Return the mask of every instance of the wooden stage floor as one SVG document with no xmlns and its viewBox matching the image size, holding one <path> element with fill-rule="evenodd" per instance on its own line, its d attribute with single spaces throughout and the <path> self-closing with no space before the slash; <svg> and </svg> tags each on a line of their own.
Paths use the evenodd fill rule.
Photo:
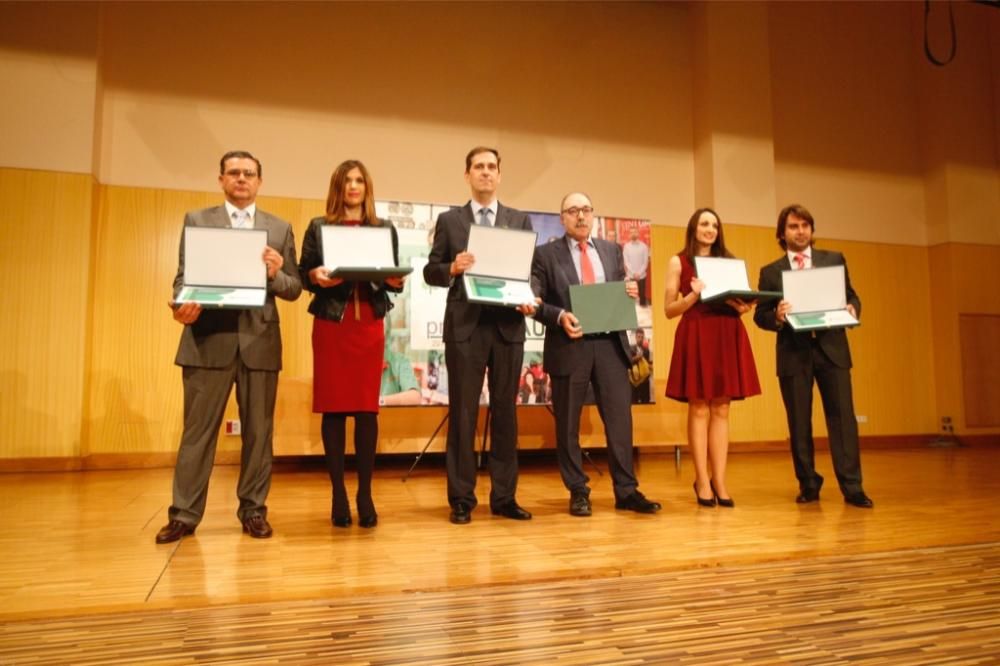
<svg viewBox="0 0 1000 666">
<path fill-rule="evenodd" d="M 689 458 L 677 469 L 672 456 L 642 456 L 639 472 L 642 491 L 665 504 L 663 513 L 648 517 L 614 510 L 609 477 L 592 474 L 594 514 L 590 519 L 571 518 L 554 463 L 533 461 L 523 466 L 518 500 L 536 516 L 525 524 L 488 515 L 488 476 L 480 476 L 480 505 L 467 527 L 449 524 L 442 466 L 425 464 L 404 484 L 399 466 L 379 470 L 374 491 L 381 522 L 375 530 L 332 528 L 329 523 L 329 484 L 320 468 L 276 473 L 269 502 L 274 539 L 257 541 L 243 535 L 235 518 L 236 467 L 219 467 L 214 472 L 206 517 L 195 536 L 167 546 L 153 543 L 170 501 L 171 470 L 0 475 L 0 497 L 6 509 L 0 532 L 0 664 L 167 663 L 494 664 L 821 663 L 999 663 L 1000 648 L 1000 448 L 864 451 L 865 488 L 877 504 L 870 512 L 843 504 L 825 450 L 817 456 L 827 484 L 819 504 L 797 506 L 790 460 L 782 453 L 737 454 L 731 457 L 729 484 L 738 505 L 733 510 L 695 506 Z"/>
</svg>

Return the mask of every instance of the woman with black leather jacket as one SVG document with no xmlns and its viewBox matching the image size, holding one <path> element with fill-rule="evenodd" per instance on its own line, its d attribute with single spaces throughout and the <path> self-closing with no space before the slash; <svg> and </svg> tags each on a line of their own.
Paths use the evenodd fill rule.
<svg viewBox="0 0 1000 666">
<path fill-rule="evenodd" d="M 377 524 L 377 515 L 371 493 L 371 484 L 378 433 L 379 390 L 383 366 L 384 334 L 383 319 L 393 305 L 388 292 L 402 292 L 404 278 L 389 278 L 381 283 L 357 282 L 329 277 L 329 269 L 323 265 L 321 227 L 328 224 L 374 226 L 387 226 L 391 233 L 394 260 L 398 265 L 398 238 L 394 226 L 376 218 L 372 180 L 367 169 L 359 160 L 348 160 L 339 165 L 331 176 L 325 216 L 312 219 L 304 237 L 299 268 L 303 284 L 314 295 L 307 311 L 314 315 L 312 336 L 314 377 L 313 412 L 322 413 L 322 437 L 328 470 L 332 485 L 331 521 L 336 527 L 348 527 L 353 522 L 344 479 L 347 417 L 353 416 L 355 423 L 354 443 L 358 477 L 357 504 L 360 527 L 371 528 Z"/>
</svg>

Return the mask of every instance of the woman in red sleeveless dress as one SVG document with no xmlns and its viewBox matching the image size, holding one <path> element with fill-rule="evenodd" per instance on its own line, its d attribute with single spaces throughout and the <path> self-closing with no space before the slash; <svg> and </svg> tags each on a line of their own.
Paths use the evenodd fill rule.
<svg viewBox="0 0 1000 666">
<path fill-rule="evenodd" d="M 381 284 L 348 281 L 328 277 L 329 269 L 323 265 L 321 227 L 328 224 L 381 226 L 388 225 L 391 235 L 394 259 L 398 265 L 398 238 L 394 226 L 376 218 L 372 180 L 365 166 L 358 160 L 348 160 L 338 166 L 331 177 L 325 216 L 312 219 L 304 237 L 299 268 L 304 287 L 314 294 L 308 311 L 315 316 L 312 334 L 313 356 L 313 412 L 322 413 L 322 437 L 328 470 L 333 489 L 331 520 L 336 527 L 349 527 L 352 522 L 344 478 L 347 417 L 354 416 L 355 457 L 358 474 L 357 506 L 360 526 L 370 528 L 377 524 L 377 515 L 371 495 L 371 484 L 378 433 L 380 383 L 383 370 L 384 335 L 383 318 L 393 306 L 387 292 L 402 292 L 403 278 L 390 278 Z"/>
<path fill-rule="evenodd" d="M 705 284 L 695 275 L 694 256 L 733 257 L 725 246 L 721 221 L 715 211 L 704 207 L 693 214 L 687 226 L 685 246 L 681 253 L 671 258 L 668 265 L 665 310 L 667 318 L 683 316 L 676 332 L 666 392 L 667 397 L 688 403 L 687 429 L 696 475 L 694 489 L 698 505 L 733 507 L 734 503 L 726 485 L 726 467 L 728 451 L 729 425 L 729 402 L 760 394 L 761 390 L 749 340 L 741 318 L 754 304 L 731 298 L 724 303 L 702 303 L 699 296 Z"/>
</svg>

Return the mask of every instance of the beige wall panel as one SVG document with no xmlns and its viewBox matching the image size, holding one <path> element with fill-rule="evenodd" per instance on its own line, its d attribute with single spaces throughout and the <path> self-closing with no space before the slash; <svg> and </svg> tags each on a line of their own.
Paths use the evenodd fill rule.
<svg viewBox="0 0 1000 666">
<path fill-rule="evenodd" d="M 331 168 L 343 158 L 361 157 L 373 171 L 379 198 L 464 202 L 468 193 L 462 176 L 464 152 L 477 143 L 498 144 L 505 158 L 501 198 L 518 208 L 551 208 L 568 189 L 585 189 L 611 214 L 667 220 L 681 216 L 693 199 L 689 45 L 686 7 L 651 4 L 353 3 L 249 4 L 236 14 L 229 3 L 174 4 L 123 4 L 107 5 L 102 48 L 105 86 L 100 178 L 103 183 L 189 190 L 203 188 L 209 168 L 224 150 L 238 146 L 252 150 L 263 159 L 269 193 L 300 198 L 322 197 Z M 330 26 L 351 26 L 351 44 L 370 44 L 367 57 L 344 57 Z M 255 48 L 220 52 L 218 35 L 221 27 L 244 36 Z M 477 46 L 467 28 L 489 24 L 492 37 L 488 48 Z"/>
<path fill-rule="evenodd" d="M 960 368 L 960 348 L 957 300 L 959 296 L 955 287 L 955 270 L 952 246 L 946 244 L 928 247 L 930 281 L 929 290 L 933 309 L 932 326 L 934 350 L 937 431 L 940 426 L 940 419 L 950 417 L 958 430 L 963 426 L 962 387 Z"/>
<path fill-rule="evenodd" d="M 959 244 L 945 244 L 929 248 L 931 282 L 929 289 L 933 306 L 932 324 L 935 355 L 937 418 L 951 417 L 956 434 L 986 434 L 1000 432 L 998 427 L 972 427 L 966 421 L 964 404 L 966 400 L 963 378 L 959 319 L 963 314 L 1000 315 L 1000 297 L 995 286 L 1000 283 L 1000 247 Z"/>
<path fill-rule="evenodd" d="M 1000 314 L 1000 290 L 996 289 L 1000 282 L 1000 247 L 987 245 L 977 245 L 953 243 L 946 246 L 953 258 L 955 301 L 959 314 Z"/>
<path fill-rule="evenodd" d="M 971 427 L 1000 427 L 1000 374 L 1000 315 L 960 315 L 960 334 L 964 398 L 965 422 Z"/>
<path fill-rule="evenodd" d="M 852 373 L 856 412 L 859 417 L 867 417 L 867 421 L 859 424 L 861 435 L 915 434 L 936 432 L 938 424 L 935 414 L 935 377 L 931 303 L 927 295 L 930 291 L 930 275 L 926 249 L 906 246 L 837 241 L 820 241 L 818 246 L 843 252 L 847 260 L 851 280 L 862 301 L 861 326 L 848 332 L 854 365 Z"/>
<path fill-rule="evenodd" d="M 97 41 L 99 6 L 95 3 L 7 3 L 0 3 L 0 87 L 5 101 L 0 107 L 0 166 L 82 173 L 90 173 L 92 164 L 95 101 L 97 82 Z"/>
<path fill-rule="evenodd" d="M 182 406 L 180 371 L 173 363 L 181 327 L 173 320 L 167 304 L 172 295 L 172 282 L 177 268 L 179 242 L 185 211 L 220 203 L 219 195 L 102 186 L 96 228 L 90 397 L 86 412 L 86 453 L 127 453 L 175 451 L 181 428 Z"/>
<path fill-rule="evenodd" d="M 5 242 L 0 245 L 0 262 L 7 275 L 0 301 L 4 313 L 0 330 L 0 457 L 76 456 L 80 454 L 80 434 L 84 387 L 90 259 L 90 223 L 93 184 L 90 176 L 52 173 L 0 168 L 0 226 Z"/>
<path fill-rule="evenodd" d="M 698 182 L 696 188 L 709 196 L 699 197 L 697 205 L 710 205 L 730 211 L 730 219 L 747 225 L 770 226 L 775 206 L 774 167 L 768 11 L 765 3 L 699 3 L 692 6 L 693 22 L 696 28 L 694 103 L 696 110 L 694 125 L 698 146 L 695 152 L 698 179 L 709 178 L 711 183 Z"/>
<path fill-rule="evenodd" d="M 971 3 L 953 4 L 960 45 L 953 60 L 946 67 L 937 67 L 921 57 L 914 64 L 916 87 L 915 108 L 919 122 L 922 159 L 928 181 L 927 204 L 930 233 L 927 244 L 954 242 L 1000 245 L 1000 183 L 997 148 L 1000 144 L 1000 99 L 997 95 L 998 83 L 997 66 L 1000 61 L 1000 13 L 993 8 Z M 940 57 L 947 55 L 948 37 L 947 11 L 942 8 L 932 13 L 931 34 L 936 36 L 934 51 Z M 915 28 L 909 48 L 915 52 L 922 52 L 923 6 L 913 3 L 908 8 Z"/>
<path fill-rule="evenodd" d="M 836 3 L 770 3 L 769 7 L 771 44 L 776 195 L 779 208 L 795 201 L 812 209 L 823 237 L 901 244 L 925 245 L 927 237 L 920 144 L 920 128 L 913 110 L 915 102 L 912 63 L 918 52 L 912 46 L 909 8 L 903 3 L 852 3 L 849 10 Z"/>
</svg>

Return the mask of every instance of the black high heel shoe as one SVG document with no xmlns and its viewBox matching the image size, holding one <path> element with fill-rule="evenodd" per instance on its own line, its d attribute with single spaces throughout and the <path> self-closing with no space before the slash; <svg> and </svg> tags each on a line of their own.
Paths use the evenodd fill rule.
<svg viewBox="0 0 1000 666">
<path fill-rule="evenodd" d="M 717 502 L 719 506 L 727 508 L 734 508 L 735 504 L 734 500 L 730 497 L 731 498 L 723 498 L 719 497 L 714 487 L 714 482 L 710 480 L 710 487 L 713 493 L 715 501 Z"/>
<path fill-rule="evenodd" d="M 370 495 L 361 495 L 360 493 L 356 499 L 357 503 L 359 519 L 359 526 L 363 528 L 373 528 L 377 525 L 378 517 L 372 499 Z"/>
<path fill-rule="evenodd" d="M 706 507 L 716 507 L 716 500 L 714 496 L 714 490 L 713 493 L 713 498 L 709 499 L 704 499 L 698 494 L 696 481 L 693 485 L 694 491 L 698 505 Z"/>
<path fill-rule="evenodd" d="M 333 515 L 331 518 L 331 522 L 335 527 L 344 528 L 350 527 L 352 524 L 352 519 L 350 515 L 344 516 L 337 516 Z"/>
<path fill-rule="evenodd" d="M 335 527 L 344 528 L 350 527 L 352 525 L 352 521 L 349 503 L 344 502 L 341 510 L 346 512 L 345 514 L 341 514 L 338 510 L 339 505 L 337 502 L 333 502 L 331 510 L 331 522 Z"/>
</svg>

